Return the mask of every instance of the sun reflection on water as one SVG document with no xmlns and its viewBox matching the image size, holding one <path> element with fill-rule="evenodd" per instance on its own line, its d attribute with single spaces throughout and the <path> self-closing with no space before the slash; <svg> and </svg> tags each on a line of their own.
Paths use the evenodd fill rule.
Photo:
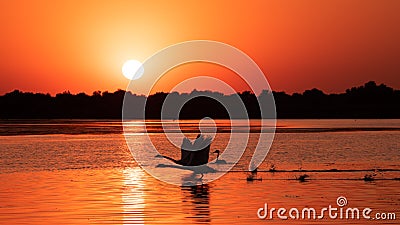
<svg viewBox="0 0 400 225">
<path fill-rule="evenodd" d="M 123 220 L 123 224 L 129 225 L 130 224 L 144 224 L 144 220 L 145 216 L 144 214 L 145 202 L 144 198 L 145 194 L 144 190 L 146 186 L 144 180 L 146 177 L 143 171 L 137 167 L 132 168 L 128 168 L 123 170 L 124 180 L 124 189 L 122 195 Z"/>
</svg>

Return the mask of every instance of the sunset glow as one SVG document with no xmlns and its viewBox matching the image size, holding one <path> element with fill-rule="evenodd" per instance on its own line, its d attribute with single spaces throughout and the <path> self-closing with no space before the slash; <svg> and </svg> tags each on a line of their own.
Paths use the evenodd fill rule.
<svg viewBox="0 0 400 225">
<path fill-rule="evenodd" d="M 203 1 L 73 0 L 0 0 L 0 224 L 144 224 L 148 225 L 167 224 L 181 225 L 196 224 L 315 224 L 320 222 L 326 225 L 382 223 L 395 225 L 400 215 L 400 55 L 400 0 L 305 0 Z"/>
<path fill-rule="evenodd" d="M 289 92 L 300 92 L 315 87 L 328 92 L 340 92 L 349 87 L 360 85 L 370 80 L 400 88 L 400 82 L 397 78 L 400 70 L 398 41 L 400 37 L 400 31 L 397 27 L 400 22 L 399 8 L 400 2 L 396 1 L 277 1 L 259 1 L 248 4 L 242 4 L 226 1 L 184 2 L 179 1 L 165 2 L 104 1 L 30 1 L 16 0 L 0 2 L 0 25 L 2 32 L 0 39 L 0 69 L 2 74 L 0 80 L 0 95 L 18 88 L 23 91 L 44 92 L 53 94 L 68 90 L 72 93 L 125 89 L 129 81 L 121 75 L 121 66 L 127 59 L 134 59 L 143 62 L 154 53 L 170 45 L 189 40 L 206 39 L 224 42 L 238 48 L 247 54 L 260 66 L 274 90 L 283 90 Z M 182 69 L 177 68 L 175 77 L 197 75 L 222 76 L 229 80 L 230 73 L 221 73 L 219 68 L 184 68 L 184 73 L 177 72 Z M 166 89 L 170 84 L 159 84 L 161 89 Z"/>
</svg>

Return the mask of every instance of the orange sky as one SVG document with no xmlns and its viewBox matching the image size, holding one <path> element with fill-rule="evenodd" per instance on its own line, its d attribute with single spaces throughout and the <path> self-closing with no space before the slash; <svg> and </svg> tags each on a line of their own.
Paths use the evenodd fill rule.
<svg viewBox="0 0 400 225">
<path fill-rule="evenodd" d="M 400 28 L 400 1 L 394 0 L 390 1 L 380 0 L 373 1 L 363 0 L 267 1 L 231 3 L 235 1 L 140 1 L 50 1 L 12 0 L 14 1 L 0 1 L 0 94 L 17 89 L 27 91 L 57 93 L 68 89 L 73 93 L 125 89 L 129 81 L 121 75 L 121 65 L 128 59 L 144 60 L 160 49 L 179 42 L 196 39 L 207 39 L 225 42 L 238 48 L 246 53 L 259 65 L 266 75 L 273 89 L 294 92 L 316 87 L 328 92 L 340 92 L 351 86 L 360 85 L 369 80 L 373 80 L 400 89 Z M 201 75 L 224 76 L 227 83 L 233 75 L 229 70 L 208 66 L 203 67 L 186 65 L 184 69 L 177 68 L 167 74 L 172 76 L 165 80 L 178 81 L 192 75 Z M 169 82 L 159 84 L 160 89 L 168 89 Z M 237 90 L 245 88 L 235 83 Z M 208 88 L 200 85 L 197 89 Z"/>
</svg>

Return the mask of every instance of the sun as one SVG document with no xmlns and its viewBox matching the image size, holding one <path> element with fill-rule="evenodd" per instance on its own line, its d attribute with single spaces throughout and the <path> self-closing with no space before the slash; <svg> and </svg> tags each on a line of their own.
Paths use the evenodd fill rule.
<svg viewBox="0 0 400 225">
<path fill-rule="evenodd" d="M 123 64 L 122 69 L 122 73 L 126 78 L 130 80 L 134 80 L 138 79 L 143 76 L 144 70 L 143 65 L 140 61 L 136 60 L 128 60 Z"/>
</svg>

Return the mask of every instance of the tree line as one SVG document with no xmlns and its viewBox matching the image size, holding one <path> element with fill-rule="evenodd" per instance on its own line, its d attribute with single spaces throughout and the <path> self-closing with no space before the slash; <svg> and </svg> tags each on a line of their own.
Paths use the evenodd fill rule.
<svg viewBox="0 0 400 225">
<path fill-rule="evenodd" d="M 400 90 L 396 90 L 383 84 L 377 85 L 373 80 L 361 86 L 347 89 L 345 93 L 333 94 L 327 94 L 316 88 L 299 93 L 289 94 L 282 92 L 274 92 L 264 91 L 258 96 L 248 91 L 241 92 L 235 95 L 240 97 L 250 118 L 261 118 L 260 109 L 269 105 L 258 105 L 264 99 L 268 99 L 269 95 L 273 94 L 276 106 L 277 118 L 400 118 Z M 122 90 L 118 90 L 112 93 L 97 91 L 90 95 L 84 93 L 74 94 L 67 92 L 60 93 L 53 96 L 49 94 L 15 91 L 0 96 L 0 119 L 50 119 L 54 118 L 75 119 L 121 119 L 124 96 L 133 115 L 142 115 L 144 104 L 146 108 L 146 118 L 153 119 L 159 119 L 164 101 L 167 97 L 168 93 L 160 92 L 147 97 Z M 170 93 L 169 97 L 174 102 L 186 102 L 181 108 L 178 118 L 185 119 L 194 119 L 203 118 L 207 116 L 213 118 L 230 118 L 227 109 L 217 99 L 228 100 L 234 96 L 215 92 L 194 90 L 190 93 Z M 202 93 L 212 97 L 205 97 Z M 268 114 L 263 117 L 274 116 Z M 171 115 L 172 119 L 178 119 Z"/>
</svg>

